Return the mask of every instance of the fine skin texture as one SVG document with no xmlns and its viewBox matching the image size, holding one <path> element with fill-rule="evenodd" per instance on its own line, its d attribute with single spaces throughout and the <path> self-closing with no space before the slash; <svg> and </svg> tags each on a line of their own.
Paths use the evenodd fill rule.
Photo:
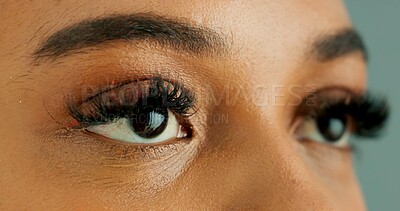
<svg viewBox="0 0 400 211">
<path fill-rule="evenodd" d="M 320 89 L 328 87 L 341 87 L 358 92 L 366 89 L 366 72 L 365 57 L 360 46 L 344 47 L 346 53 L 330 52 L 321 53 L 313 47 L 318 40 L 341 33 L 352 28 L 342 0 L 298 0 L 209 0 L 205 1 L 161 0 L 148 1 L 134 0 L 99 1 L 50 0 L 14 1 L 0 0 L 0 111 L 0 210 L 222 210 L 226 209 L 297 210 L 365 210 L 362 195 L 352 169 L 350 152 L 319 144 L 297 141 L 293 135 L 292 124 L 297 102 L 307 94 L 309 89 Z M 123 144 L 91 134 L 68 130 L 65 126 L 73 121 L 65 105 L 65 95 L 81 96 L 86 87 L 95 88 L 149 75 L 157 75 L 179 80 L 196 95 L 196 114 L 188 118 L 193 129 L 192 139 L 171 141 L 167 146 L 143 147 Z M 181 23 L 184 30 L 187 25 L 201 30 L 200 37 L 213 42 L 202 43 L 200 39 L 188 46 L 185 37 L 172 37 L 176 42 L 150 37 L 120 40 L 115 39 L 99 45 L 77 45 L 60 54 L 60 46 L 49 47 L 47 51 L 40 48 L 50 36 L 74 24 L 115 15 L 163 20 L 169 23 Z M 299 87 L 293 95 L 291 87 Z"/>
</svg>

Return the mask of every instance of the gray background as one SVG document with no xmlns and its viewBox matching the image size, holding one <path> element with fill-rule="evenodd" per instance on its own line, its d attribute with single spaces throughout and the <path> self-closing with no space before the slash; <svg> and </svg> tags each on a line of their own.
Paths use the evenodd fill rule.
<svg viewBox="0 0 400 211">
<path fill-rule="evenodd" d="M 387 130 L 384 135 L 378 142 L 373 141 L 356 145 L 360 152 L 356 152 L 355 161 L 357 171 L 363 190 L 369 210 L 400 210 L 400 140 L 397 140 L 400 135 L 400 114 L 398 108 L 400 108 L 400 82 L 398 79 L 400 76 L 399 66 L 400 58 L 400 0 L 347 0 L 347 4 L 351 17 L 356 28 L 361 32 L 368 46 L 370 58 L 369 67 L 369 85 L 371 90 L 387 95 L 390 100 L 392 109 L 392 115 Z"/>
</svg>

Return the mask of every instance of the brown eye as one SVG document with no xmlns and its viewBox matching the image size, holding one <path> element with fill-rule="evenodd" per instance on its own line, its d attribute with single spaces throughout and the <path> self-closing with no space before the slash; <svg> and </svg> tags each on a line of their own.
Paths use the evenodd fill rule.
<svg viewBox="0 0 400 211">
<path fill-rule="evenodd" d="M 343 147 L 347 147 L 349 144 L 349 138 L 351 133 L 349 121 L 349 118 L 345 116 L 339 116 L 324 115 L 316 117 L 307 117 L 303 119 L 299 122 L 296 130 L 295 135 L 298 140 L 303 141 L 301 140 L 314 141 L 323 144 L 329 144 L 340 148 Z"/>
<path fill-rule="evenodd" d="M 326 115 L 325 116 L 317 117 L 316 120 L 315 119 L 318 130 L 323 138 L 328 142 L 332 143 L 333 144 L 341 139 L 345 133 L 347 129 L 347 118 L 345 117 L 331 117 Z"/>
<path fill-rule="evenodd" d="M 141 144 L 155 144 L 165 142 L 165 141 L 177 138 L 183 138 L 187 137 L 186 129 L 181 125 L 178 122 L 174 114 L 168 109 L 158 109 L 154 110 L 150 109 L 139 109 L 139 112 L 130 118 L 123 118 L 117 119 L 112 122 L 88 127 L 86 130 L 93 133 L 118 141 L 126 143 Z"/>
<path fill-rule="evenodd" d="M 164 108 L 165 109 L 159 109 L 146 108 L 142 109 L 139 109 L 138 113 L 134 115 L 133 116 L 133 117 L 129 119 L 130 126 L 132 127 L 132 130 L 136 132 L 138 136 L 149 139 L 150 138 L 154 138 L 158 136 L 164 132 L 167 127 L 169 115 L 168 114 L 168 110 Z"/>
</svg>

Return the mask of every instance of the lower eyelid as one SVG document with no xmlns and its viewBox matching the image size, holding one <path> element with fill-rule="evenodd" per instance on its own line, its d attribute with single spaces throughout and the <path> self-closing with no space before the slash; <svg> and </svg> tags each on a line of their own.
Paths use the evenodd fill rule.
<svg viewBox="0 0 400 211">
<path fill-rule="evenodd" d="M 189 142 L 186 140 L 178 140 L 168 144 L 158 145 L 152 145 L 124 144 L 104 137 L 99 135 L 96 135 L 81 129 L 75 130 L 60 130 L 54 137 L 70 147 L 80 149 L 76 152 L 80 152 L 86 154 L 100 155 L 99 159 L 112 160 L 118 160 L 118 162 L 131 162 L 135 160 L 143 162 L 175 155 L 181 152 Z"/>
</svg>

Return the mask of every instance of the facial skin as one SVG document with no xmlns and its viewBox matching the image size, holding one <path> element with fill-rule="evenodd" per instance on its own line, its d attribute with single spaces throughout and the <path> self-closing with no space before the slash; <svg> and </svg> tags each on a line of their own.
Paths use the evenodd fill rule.
<svg viewBox="0 0 400 211">
<path fill-rule="evenodd" d="M 364 210 L 363 200 L 352 168 L 350 152 L 311 142 L 300 142 L 294 137 L 292 126 L 295 111 L 299 102 L 309 91 L 332 87 L 341 87 L 358 92 L 366 89 L 366 72 L 364 54 L 357 48 L 340 55 L 322 56 L 311 49 L 318 40 L 338 34 L 352 27 L 342 1 L 297 0 L 287 1 L 278 0 L 230 1 L 181 1 L 177 0 L 135 1 L 35 1 L 23 2 L 2 0 L 0 6 L 0 97 L 0 208 L 7 210 L 138 210 L 190 210 L 253 209 L 278 210 Z M 125 144 L 92 134 L 68 130 L 68 124 L 74 122 L 65 105 L 66 96 L 82 96 L 87 87 L 96 89 L 112 82 L 119 82 L 150 75 L 178 79 L 195 95 L 197 112 L 189 118 L 193 133 L 191 140 L 172 140 L 166 145 L 149 147 Z M 152 37 L 145 39 L 112 40 L 106 43 L 75 48 L 64 54 L 49 58 L 48 51 L 41 54 L 38 50 L 50 36 L 76 23 L 116 15 L 135 17 L 148 17 L 182 23 L 183 25 L 204 29 L 217 37 L 208 47 L 191 49 L 186 45 L 159 42 Z"/>
</svg>

